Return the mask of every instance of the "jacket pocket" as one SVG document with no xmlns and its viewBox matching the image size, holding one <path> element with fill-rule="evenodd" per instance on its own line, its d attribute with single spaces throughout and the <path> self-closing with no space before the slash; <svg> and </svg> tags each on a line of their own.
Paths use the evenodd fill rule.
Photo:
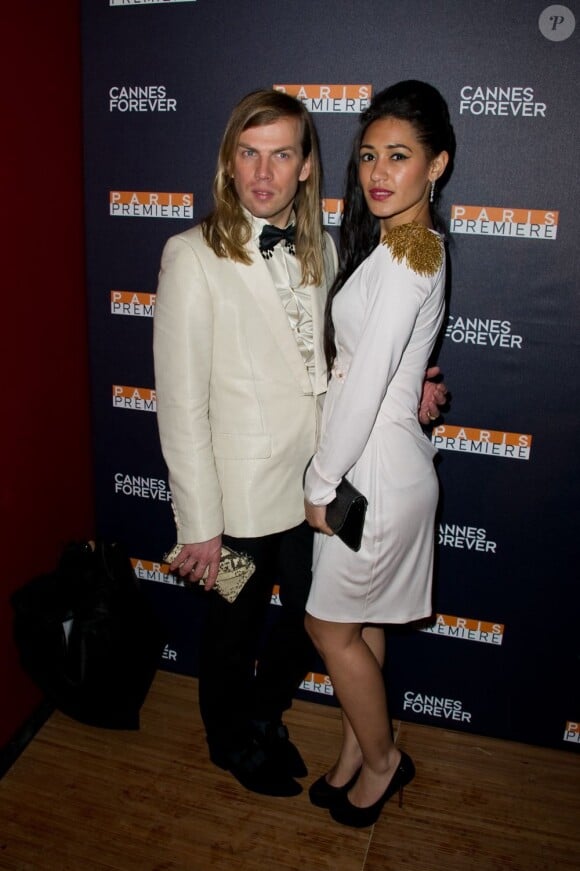
<svg viewBox="0 0 580 871">
<path fill-rule="evenodd" d="M 212 439 L 214 455 L 222 459 L 266 459 L 272 456 L 272 446 L 270 434 L 220 433 L 213 432 Z"/>
</svg>

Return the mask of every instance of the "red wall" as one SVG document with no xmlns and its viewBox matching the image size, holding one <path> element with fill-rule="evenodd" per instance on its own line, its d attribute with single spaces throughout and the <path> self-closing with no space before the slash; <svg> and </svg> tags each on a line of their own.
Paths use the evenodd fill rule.
<svg viewBox="0 0 580 871">
<path fill-rule="evenodd" d="M 4 385 L 2 405 L 2 472 L 0 482 L 2 565 L 0 576 L 0 747 L 4 746 L 38 705 L 41 696 L 20 668 L 12 636 L 12 616 L 8 596 L 29 578 L 53 567 L 64 541 L 92 536 L 93 513 L 83 241 L 80 35 L 80 15 L 77 3 L 70 0 L 33 1 L 4 3 L 0 13 L 3 108 L 2 169 L 3 224 L 1 361 Z"/>
</svg>

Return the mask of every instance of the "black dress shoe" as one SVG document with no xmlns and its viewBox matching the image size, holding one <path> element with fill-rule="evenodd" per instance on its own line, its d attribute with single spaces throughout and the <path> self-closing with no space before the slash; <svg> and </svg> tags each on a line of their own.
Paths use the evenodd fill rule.
<svg viewBox="0 0 580 871">
<path fill-rule="evenodd" d="M 296 746 L 290 741 L 287 727 L 280 721 L 276 722 L 268 721 L 253 721 L 257 740 L 269 758 L 273 759 L 275 763 L 291 777 L 296 778 L 303 777 L 308 774 L 308 770 Z"/>
<path fill-rule="evenodd" d="M 367 827 L 372 825 L 377 821 L 384 805 L 396 792 L 400 793 L 399 805 L 402 806 L 402 795 L 403 787 L 411 781 L 415 774 L 415 768 L 413 762 L 407 754 L 402 751 L 400 762 L 391 780 L 382 796 L 372 805 L 365 807 L 359 807 L 352 805 L 348 798 L 347 792 L 343 793 L 338 802 L 330 807 L 330 814 L 335 821 L 353 827 Z"/>
<path fill-rule="evenodd" d="M 311 785 L 309 789 L 309 797 L 312 804 L 318 807 L 328 809 L 332 806 L 345 794 L 349 791 L 356 781 L 360 772 L 360 767 L 345 785 L 338 787 L 329 784 L 325 775 L 322 776 Z"/>
<path fill-rule="evenodd" d="M 210 748 L 210 758 L 213 763 L 222 769 L 227 770 L 248 790 L 260 794 L 281 797 L 289 797 L 299 795 L 302 791 L 302 786 L 277 764 L 275 760 L 269 758 L 257 741 L 252 741 L 240 750 L 232 751 L 224 751 L 217 748 Z"/>
</svg>

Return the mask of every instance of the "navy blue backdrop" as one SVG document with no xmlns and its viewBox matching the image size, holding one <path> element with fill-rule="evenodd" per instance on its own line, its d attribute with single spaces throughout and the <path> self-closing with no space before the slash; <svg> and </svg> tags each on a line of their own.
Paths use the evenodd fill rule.
<svg viewBox="0 0 580 871">
<path fill-rule="evenodd" d="M 276 5 L 259 0 L 243 5 L 215 0 L 83 0 L 86 215 L 98 534 L 127 542 L 137 572 L 171 629 L 163 666 L 185 674 L 196 674 L 198 625 L 203 618 L 204 598 L 177 584 L 159 558 L 174 539 L 166 471 L 158 445 L 151 345 L 157 271 L 164 240 L 200 219 L 211 207 L 211 185 L 220 138 L 232 107 L 242 95 L 258 87 L 282 87 L 304 99 L 315 115 L 324 161 L 324 221 L 334 234 L 339 222 L 344 170 L 358 115 L 374 91 L 403 78 L 420 78 L 437 86 L 448 100 L 458 142 L 457 164 L 440 206 L 448 228 L 452 278 L 448 320 L 438 359 L 452 392 L 451 408 L 433 434 L 442 489 L 433 624 L 423 629 L 397 629 L 390 638 L 388 671 L 394 717 L 577 751 L 580 738 L 578 599 L 578 426 L 579 312 L 577 83 L 580 76 L 576 8 L 521 0 L 472 0 L 466 4 L 411 0 L 323 0 Z M 332 687 L 315 661 L 301 691 L 308 697 L 332 702 Z"/>
</svg>

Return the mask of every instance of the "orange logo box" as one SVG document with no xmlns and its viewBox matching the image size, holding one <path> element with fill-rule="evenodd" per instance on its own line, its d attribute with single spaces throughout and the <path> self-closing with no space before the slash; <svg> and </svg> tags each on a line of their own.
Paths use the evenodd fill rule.
<svg viewBox="0 0 580 871">
<path fill-rule="evenodd" d="M 503 624 L 495 623 L 474 619 L 442 614 L 437 614 L 435 622 L 418 630 L 431 635 L 442 635 L 456 639 L 498 645 L 502 645 L 505 628 Z"/>
<path fill-rule="evenodd" d="M 174 219 L 193 218 L 193 193 L 160 192 L 142 191 L 109 191 L 109 215 L 117 217 L 164 218 Z"/>
<path fill-rule="evenodd" d="M 137 399 L 141 399 L 145 401 L 155 401 L 156 397 L 155 390 L 148 388 L 118 385 L 113 385 L 113 397 L 117 396 L 125 398 Z"/>
<path fill-rule="evenodd" d="M 156 298 L 156 294 L 139 292 L 112 290 L 110 293 L 111 303 L 148 306 L 154 305 Z"/>
<path fill-rule="evenodd" d="M 322 206 L 322 211 L 326 213 L 338 213 L 342 214 L 344 210 L 344 203 L 343 199 L 333 198 L 323 198 L 321 202 Z"/>
<path fill-rule="evenodd" d="M 316 100 L 324 99 L 337 100 L 344 100 L 348 99 L 355 100 L 369 100 L 372 95 L 372 86 L 369 84 L 302 84 L 275 84 L 273 88 L 288 94 L 296 98 L 303 100 L 307 100 L 311 99 Z"/>
<path fill-rule="evenodd" d="M 528 434 L 523 434 L 500 431 L 488 430 L 470 427 L 465 427 L 446 425 L 441 425 L 433 428 L 433 435 L 438 437 L 495 444 L 508 445 L 512 445 L 520 447 L 530 447 L 532 443 L 532 436 Z"/>
<path fill-rule="evenodd" d="M 471 632 L 492 633 L 494 634 L 503 635 L 505 627 L 504 624 L 494 623 L 475 619 L 443 614 L 436 614 L 436 624 L 450 627 L 464 629 Z"/>
<path fill-rule="evenodd" d="M 328 675 L 313 672 L 309 672 L 305 677 L 305 682 L 324 683 L 328 683 L 329 679 Z"/>
<path fill-rule="evenodd" d="M 193 205 L 194 198 L 193 193 L 148 192 L 138 191 L 111 191 L 109 197 L 109 201 L 111 205 L 118 204 L 148 206 L 154 205 L 165 206 L 176 206 L 180 207 Z"/>
<path fill-rule="evenodd" d="M 453 205 L 451 209 L 451 216 L 453 220 L 463 220 L 518 223 L 523 224 L 558 225 L 559 211 L 533 210 L 502 207 L 490 207 L 475 205 Z"/>
<path fill-rule="evenodd" d="M 156 294 L 138 292 L 115 290 L 111 290 L 110 294 L 111 314 L 152 317 L 154 313 Z"/>
<path fill-rule="evenodd" d="M 274 89 L 289 94 L 302 102 L 311 113 L 360 113 L 368 107 L 372 93 L 372 86 L 368 84 L 280 84 L 272 86 Z"/>
<path fill-rule="evenodd" d="M 156 411 L 156 397 L 155 390 L 148 388 L 120 385 L 112 385 L 112 401 L 114 407 L 135 410 L 140 410 L 154 412 Z"/>
</svg>

